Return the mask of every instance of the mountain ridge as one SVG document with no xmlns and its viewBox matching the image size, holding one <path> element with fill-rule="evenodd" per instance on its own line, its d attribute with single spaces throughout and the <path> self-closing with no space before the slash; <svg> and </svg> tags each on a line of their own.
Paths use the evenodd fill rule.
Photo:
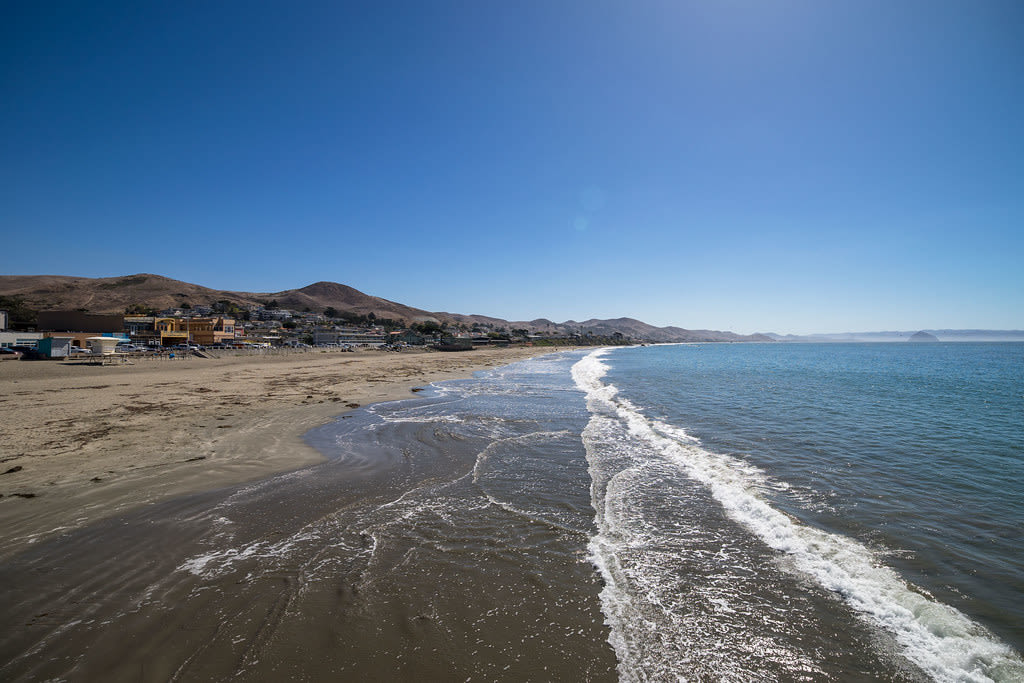
<svg viewBox="0 0 1024 683">
<path fill-rule="evenodd" d="M 347 285 L 322 280 L 300 288 L 265 293 L 213 289 L 151 273 L 138 273 L 131 275 L 97 278 L 56 275 L 0 275 L 0 296 L 18 297 L 29 307 L 39 310 L 87 310 L 94 313 L 122 313 L 131 305 L 146 305 L 158 310 L 179 307 L 183 304 L 211 306 L 224 300 L 241 306 L 265 305 L 274 301 L 279 308 L 320 312 L 329 309 L 403 321 L 408 324 L 427 321 L 490 328 L 524 329 L 531 333 L 556 335 L 587 334 L 602 336 L 622 335 L 629 338 L 653 342 L 774 341 L 766 335 L 740 335 L 732 332 L 711 330 L 689 330 L 678 327 L 657 327 L 632 318 L 573 320 L 558 323 L 540 317 L 531 321 L 512 321 L 490 316 L 428 311 L 367 294 Z"/>
</svg>

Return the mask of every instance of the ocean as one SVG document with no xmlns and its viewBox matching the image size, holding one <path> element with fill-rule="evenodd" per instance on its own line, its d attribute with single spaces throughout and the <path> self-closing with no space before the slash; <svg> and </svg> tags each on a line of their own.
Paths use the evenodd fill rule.
<svg viewBox="0 0 1024 683">
<path fill-rule="evenodd" d="M 7 680 L 239 680 L 778 681 L 1024 681 L 1024 631 L 1024 344 L 705 344 L 582 350 L 544 356 L 431 387 L 413 399 L 361 408 L 306 436 L 328 461 L 252 484 L 162 503 L 47 541 L 0 565 L 0 612 L 0 676 Z"/>
<path fill-rule="evenodd" d="M 1024 344 L 799 344 L 694 345 L 624 349 L 589 355 L 572 369 L 578 385 L 587 392 L 590 420 L 582 435 L 588 450 L 598 528 L 589 549 L 606 582 L 602 598 L 624 679 L 686 678 L 740 680 L 824 680 L 926 678 L 943 681 L 1024 679 L 1019 653 L 1024 636 Z"/>
</svg>

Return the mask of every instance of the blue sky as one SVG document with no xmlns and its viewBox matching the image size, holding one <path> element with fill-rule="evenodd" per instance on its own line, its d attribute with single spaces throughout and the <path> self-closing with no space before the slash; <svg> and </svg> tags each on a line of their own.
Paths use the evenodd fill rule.
<svg viewBox="0 0 1024 683">
<path fill-rule="evenodd" d="M 1024 328 L 1024 4 L 1017 1 L 615 1 L 421 2 L 20 3 L 7 5 L 0 38 L 0 273 L 105 276 L 152 272 L 216 288 L 271 292 L 328 279 L 416 307 L 518 319 L 635 317 L 657 325 L 789 333 L 935 328 Z"/>
</svg>

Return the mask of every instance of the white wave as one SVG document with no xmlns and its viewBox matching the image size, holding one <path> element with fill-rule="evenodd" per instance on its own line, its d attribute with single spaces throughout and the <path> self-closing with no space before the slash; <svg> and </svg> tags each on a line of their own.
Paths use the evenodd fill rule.
<svg viewBox="0 0 1024 683">
<path fill-rule="evenodd" d="M 588 430 L 599 430 L 601 420 L 619 419 L 635 443 L 654 452 L 680 467 L 690 478 L 704 485 L 732 519 L 741 524 L 773 549 L 786 553 L 797 570 L 843 598 L 862 618 L 894 635 L 905 656 L 938 682 L 1024 681 L 1024 662 L 1010 647 L 953 607 L 930 599 L 881 562 L 868 548 L 850 538 L 805 526 L 775 509 L 758 494 L 769 488 L 762 472 L 739 459 L 705 450 L 698 441 L 678 427 L 645 417 L 635 405 L 617 397 L 618 389 L 602 381 L 609 368 L 601 359 L 608 351 L 603 349 L 589 354 L 572 367 L 573 380 L 586 394 L 592 417 Z M 595 505 L 599 532 L 590 544 L 592 558 L 608 585 L 601 598 L 613 632 L 610 640 L 622 660 L 632 646 L 617 626 L 632 610 L 630 603 L 640 598 L 624 594 L 614 544 L 606 541 L 616 533 L 600 506 Z M 610 481 L 608 497 L 615 494 Z"/>
</svg>

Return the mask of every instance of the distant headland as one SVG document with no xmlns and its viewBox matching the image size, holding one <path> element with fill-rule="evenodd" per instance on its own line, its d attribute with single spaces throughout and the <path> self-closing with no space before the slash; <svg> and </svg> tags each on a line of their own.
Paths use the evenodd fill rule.
<svg viewBox="0 0 1024 683">
<path fill-rule="evenodd" d="M 897 342 L 905 341 L 922 342 L 1024 342 L 1024 330 L 951 329 L 931 329 L 916 331 L 887 331 L 830 333 L 803 335 L 782 335 L 769 333 L 766 335 L 777 341 L 792 342 Z"/>
</svg>

